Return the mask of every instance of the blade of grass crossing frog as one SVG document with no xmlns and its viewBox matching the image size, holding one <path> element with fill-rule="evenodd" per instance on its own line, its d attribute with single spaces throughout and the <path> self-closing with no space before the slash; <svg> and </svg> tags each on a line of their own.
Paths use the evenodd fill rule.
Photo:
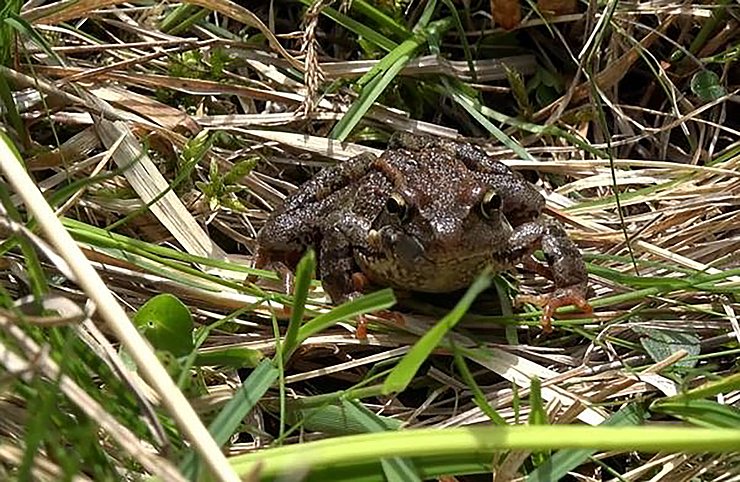
<svg viewBox="0 0 740 482">
<path fill-rule="evenodd" d="M 271 360 L 263 360 L 243 383 L 241 388 L 236 392 L 234 396 L 219 413 L 210 425 L 208 430 L 219 445 L 226 443 L 239 427 L 246 416 L 278 378 L 279 372 Z M 190 451 L 179 467 L 188 480 L 195 480 L 199 469 L 199 463 L 194 452 Z"/>
<path fill-rule="evenodd" d="M 297 339 L 298 345 L 307 338 L 317 333 L 326 329 L 340 321 L 345 320 L 363 314 L 378 311 L 392 307 L 396 301 L 392 289 L 386 288 L 347 302 L 329 311 L 318 316 L 307 322 L 300 328 Z"/>
<path fill-rule="evenodd" d="M 590 449 L 567 449 L 563 450 L 559 450 L 527 476 L 526 482 L 546 482 L 558 480 L 565 476 L 570 471 L 575 469 L 581 465 L 597 451 Z M 639 425 L 645 418 L 646 414 L 645 409 L 635 404 L 629 404 L 618 411 L 608 418 L 601 426 L 620 426 Z"/>
<path fill-rule="evenodd" d="M 403 391 L 411 381 L 423 363 L 446 335 L 459 321 L 479 294 L 491 285 L 490 270 L 485 270 L 473 283 L 462 298 L 453 309 L 418 341 L 393 370 L 383 384 L 384 394 Z"/>
<path fill-rule="evenodd" d="M 312 470 L 323 470 L 327 468 L 375 461 L 385 457 L 406 457 L 410 458 L 461 455 L 483 452 L 490 460 L 492 452 L 502 450 L 551 450 L 561 448 L 631 451 L 678 451 L 695 453 L 706 452 L 716 453 L 737 451 L 740 447 L 737 429 L 713 429 L 669 426 L 625 426 L 617 428 L 575 425 L 541 426 L 475 426 L 439 429 L 435 428 L 413 429 L 337 437 L 277 447 L 255 453 L 239 455 L 230 458 L 231 466 L 241 475 L 261 464 L 261 476 L 267 479 L 275 476 L 303 461 L 310 462 Z"/>
<path fill-rule="evenodd" d="M 476 404 L 491 421 L 493 424 L 502 426 L 506 425 L 506 421 L 498 413 L 487 401 L 483 392 L 475 380 L 467 365 L 463 356 L 457 348 L 453 346 L 454 350 L 454 360 L 456 366 L 468 388 L 473 392 L 474 400 Z"/>
<path fill-rule="evenodd" d="M 345 417 L 361 425 L 366 433 L 379 432 L 387 431 L 397 429 L 355 401 L 343 400 L 342 407 Z M 401 458 L 394 457 L 381 459 L 381 464 L 386 481 L 396 481 L 400 482 L 409 481 L 420 481 L 418 473 L 413 463 L 409 460 L 405 460 Z"/>
<path fill-rule="evenodd" d="M 282 355 L 283 363 L 286 362 L 298 345 L 298 335 L 305 310 L 305 306 L 311 281 L 316 265 L 316 259 L 315 252 L 309 249 L 300 261 L 296 269 L 292 309 L 289 323 L 282 346 Z"/>
</svg>

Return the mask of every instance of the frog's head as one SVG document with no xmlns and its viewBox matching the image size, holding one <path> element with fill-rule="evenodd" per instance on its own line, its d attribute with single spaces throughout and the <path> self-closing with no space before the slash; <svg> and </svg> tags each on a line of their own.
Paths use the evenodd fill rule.
<svg viewBox="0 0 740 482">
<path fill-rule="evenodd" d="M 470 260 L 491 259 L 496 253 L 505 251 L 512 229 L 502 211 L 503 198 L 494 187 L 486 185 L 452 154 L 429 149 L 416 152 L 412 155 L 406 155 L 401 149 L 394 155 L 379 159 L 376 167 L 382 171 L 391 182 L 392 186 L 387 197 L 383 211 L 374 222 L 370 237 L 371 244 L 401 265 L 411 269 L 414 264 L 427 264 L 431 268 L 444 265 L 447 269 L 456 262 L 464 263 Z"/>
</svg>

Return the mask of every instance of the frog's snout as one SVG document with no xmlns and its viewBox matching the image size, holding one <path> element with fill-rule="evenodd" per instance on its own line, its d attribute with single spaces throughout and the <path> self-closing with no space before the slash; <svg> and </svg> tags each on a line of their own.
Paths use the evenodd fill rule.
<svg viewBox="0 0 740 482">
<path fill-rule="evenodd" d="M 464 229 L 461 222 L 454 218 L 440 218 L 429 224 L 432 229 L 433 238 L 433 243 L 430 247 L 442 252 L 446 252 L 458 249 L 461 245 L 461 241 L 464 234 Z"/>
<path fill-rule="evenodd" d="M 424 248 L 419 241 L 413 237 L 401 232 L 397 232 L 390 228 L 386 227 L 379 230 L 371 230 L 368 236 L 369 244 L 377 249 L 385 252 L 400 260 L 407 262 L 411 262 L 416 261 L 422 258 L 424 254 Z"/>
</svg>

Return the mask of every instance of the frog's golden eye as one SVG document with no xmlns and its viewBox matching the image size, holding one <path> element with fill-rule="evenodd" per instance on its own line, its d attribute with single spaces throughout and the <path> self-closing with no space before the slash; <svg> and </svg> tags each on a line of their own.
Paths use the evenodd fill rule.
<svg viewBox="0 0 740 482">
<path fill-rule="evenodd" d="M 407 215 L 408 211 L 408 207 L 406 201 L 400 194 L 396 193 L 392 193 L 390 197 L 386 200 L 386 211 L 391 214 L 397 216 L 401 219 L 404 219 Z"/>
<path fill-rule="evenodd" d="M 501 196 L 493 190 L 488 190 L 485 194 L 480 205 L 481 213 L 486 219 L 490 219 L 494 214 L 497 211 L 501 208 L 502 202 Z"/>
</svg>

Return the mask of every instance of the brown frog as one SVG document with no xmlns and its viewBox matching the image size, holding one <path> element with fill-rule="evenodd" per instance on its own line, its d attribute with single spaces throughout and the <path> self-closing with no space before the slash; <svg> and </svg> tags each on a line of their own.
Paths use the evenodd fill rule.
<svg viewBox="0 0 740 482">
<path fill-rule="evenodd" d="M 367 283 L 419 292 L 448 292 L 468 286 L 484 267 L 490 266 L 495 273 L 506 270 L 521 262 L 552 279 L 556 289 L 544 299 L 543 328 L 549 332 L 552 313 L 557 307 L 573 304 L 586 311 L 591 310 L 586 300 L 587 274 L 580 252 L 558 223 L 541 217 L 545 201 L 536 189 L 522 177 L 469 143 L 407 134 L 395 134 L 382 156 L 361 155 L 321 171 L 285 200 L 283 206 L 273 212 L 259 233 L 256 267 L 264 267 L 276 262 L 293 264 L 308 247 L 316 248 L 320 277 L 325 290 L 335 304 L 359 296 Z M 537 249 L 543 249 L 548 266 L 537 263 L 530 255 Z"/>
</svg>

